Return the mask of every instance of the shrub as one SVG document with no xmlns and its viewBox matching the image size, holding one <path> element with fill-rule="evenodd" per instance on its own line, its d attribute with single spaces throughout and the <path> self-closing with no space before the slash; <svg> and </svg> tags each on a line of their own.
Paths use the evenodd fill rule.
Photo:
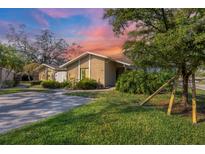
<svg viewBox="0 0 205 154">
<path fill-rule="evenodd" d="M 42 87 L 47 88 L 54 89 L 61 88 L 70 87 L 71 85 L 72 84 L 68 81 L 65 81 L 61 83 L 57 81 L 51 80 L 46 80 L 41 82 Z"/>
<path fill-rule="evenodd" d="M 42 81 L 30 81 L 30 84 L 31 86 L 40 85 Z"/>
<path fill-rule="evenodd" d="M 67 81 L 63 81 L 65 82 L 60 83 L 61 88 L 70 88 L 72 84 L 70 83 L 72 82 Z"/>
<path fill-rule="evenodd" d="M 141 71 L 130 71 L 132 72 L 127 72 L 121 75 L 118 80 L 116 84 L 116 89 L 122 92 L 132 93 L 139 94 L 150 94 L 154 92 L 168 80 L 175 74 L 169 71 L 151 72 L 145 73 L 147 72 Z M 170 85 L 164 90 L 169 90 L 171 89 L 171 85 Z"/>
<path fill-rule="evenodd" d="M 2 87 L 3 88 L 10 88 L 16 86 L 18 83 L 18 81 L 12 80 L 5 80 L 4 82 L 3 80 Z"/>
<path fill-rule="evenodd" d="M 52 80 L 46 80 L 41 82 L 42 87 L 47 88 L 48 88 L 52 89 L 61 88 L 61 86 L 59 82 Z"/>
<path fill-rule="evenodd" d="M 80 89 L 96 89 L 98 86 L 98 82 L 97 84 L 96 80 L 90 79 L 84 79 L 82 80 L 81 80 L 75 84 L 75 88 Z"/>
</svg>

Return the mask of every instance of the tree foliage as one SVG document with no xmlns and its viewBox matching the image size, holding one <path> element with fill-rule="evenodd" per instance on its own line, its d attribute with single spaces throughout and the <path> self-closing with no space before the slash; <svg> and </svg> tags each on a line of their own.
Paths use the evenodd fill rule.
<svg viewBox="0 0 205 154">
<path fill-rule="evenodd" d="M 23 59 L 21 54 L 18 53 L 15 49 L 16 48 L 12 48 L 12 47 L 1 44 L 0 45 L 0 67 L 6 68 L 7 69 L 11 71 L 15 71 L 17 72 L 22 70 L 24 63 L 24 59 Z"/>
<path fill-rule="evenodd" d="M 113 27 L 114 32 L 119 35 L 123 33 L 127 27 L 131 24 L 137 25 L 134 31 L 130 32 L 129 36 L 129 40 L 124 44 L 125 53 L 134 61 L 136 65 L 145 68 L 154 67 L 175 69 L 182 75 L 183 81 L 183 96 L 182 98 L 185 105 L 188 100 L 188 79 L 191 74 L 199 67 L 205 62 L 205 17 L 205 9 L 167 9 L 159 8 L 157 9 L 106 9 L 105 12 L 104 18 L 108 18 L 110 23 Z"/>
<path fill-rule="evenodd" d="M 0 44 L 0 67 L 8 69 L 7 70 L 5 75 L 6 77 L 4 78 L 8 79 L 7 78 L 10 74 L 13 71 L 18 72 L 22 71 L 23 65 L 25 64 L 25 60 L 23 59 L 21 54 L 17 52 L 15 48 L 2 44 Z M 13 81 L 3 81 L 7 84 L 8 86 L 10 82 L 13 86 L 15 82 Z M 3 82 L 1 79 L 0 82 L 0 89 L 2 86 Z"/>
<path fill-rule="evenodd" d="M 127 72 L 121 75 L 118 80 L 116 84 L 116 89 L 122 92 L 132 93 L 137 94 L 151 94 L 157 90 L 159 88 L 168 80 L 173 76 L 173 72 L 164 70 L 163 71 L 155 72 L 148 72 L 150 73 L 140 70 L 136 71 L 133 71 Z M 166 89 L 167 91 L 171 89 L 171 85 L 169 85 Z"/>
<path fill-rule="evenodd" d="M 8 43 L 17 49 L 22 53 L 29 59 L 33 62 L 41 64 L 43 63 L 50 64 L 60 64 L 64 63 L 65 57 L 64 55 L 67 51 L 68 45 L 67 43 L 64 39 L 60 38 L 60 39 L 56 37 L 54 33 L 49 30 L 42 30 L 41 29 L 40 34 L 32 36 L 31 34 L 27 33 L 25 29 L 25 25 L 21 25 L 17 28 L 12 27 L 14 26 L 10 26 L 10 30 L 8 34 L 7 33 Z"/>
<path fill-rule="evenodd" d="M 110 23 L 113 25 L 113 29 L 116 34 L 121 34 L 124 30 L 127 25 L 127 28 L 132 21 L 136 23 L 136 29 L 130 33 L 130 39 L 126 43 L 124 47 L 127 54 L 139 65 L 148 67 L 152 66 L 177 68 L 179 69 L 183 67 L 183 65 L 187 67 L 186 73 L 187 71 L 188 75 L 194 69 L 203 63 L 205 59 L 205 53 L 204 51 L 205 47 L 203 42 L 205 41 L 205 27 L 204 25 L 205 21 L 204 10 L 200 9 L 107 9 L 105 13 L 105 18 L 109 18 Z M 139 29 L 139 26 L 144 27 Z M 140 40 L 136 38 L 141 38 Z"/>
</svg>

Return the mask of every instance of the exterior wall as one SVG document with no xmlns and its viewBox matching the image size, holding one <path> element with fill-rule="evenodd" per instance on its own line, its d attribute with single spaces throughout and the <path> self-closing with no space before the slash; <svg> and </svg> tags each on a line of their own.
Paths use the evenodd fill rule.
<svg viewBox="0 0 205 154">
<path fill-rule="evenodd" d="M 47 76 L 48 80 L 55 80 L 55 70 L 54 70 L 50 68 L 48 68 L 48 72 Z"/>
<path fill-rule="evenodd" d="M 94 79 L 95 80 L 99 83 L 103 85 L 105 87 L 115 86 L 117 76 L 117 72 L 119 68 L 123 68 L 124 71 L 124 67 L 123 65 L 104 58 L 93 55 L 88 55 L 67 66 L 67 75 L 68 75 L 67 79 L 71 81 L 79 81 L 80 79 L 80 70 L 84 68 L 87 68 L 89 72 L 88 74 L 89 74 L 90 79 Z"/>
<path fill-rule="evenodd" d="M 1 81 L 10 80 L 14 80 L 14 75 L 15 73 L 13 71 L 11 72 L 10 73 L 9 72 L 10 71 L 4 68 L 0 68 L 0 79 Z M 9 74 L 8 76 L 8 72 L 9 73 Z"/>
<path fill-rule="evenodd" d="M 78 77 L 78 61 L 75 62 L 67 67 L 67 73 L 68 71 L 67 75 L 68 75 L 67 79 L 71 81 L 77 81 Z"/>
<path fill-rule="evenodd" d="M 89 55 L 77 61 L 72 64 L 71 64 L 67 67 L 68 73 L 68 80 L 74 81 L 78 81 L 80 76 L 80 69 L 83 68 L 89 68 L 90 66 L 89 75 L 90 73 L 90 78 L 93 79 L 102 84 L 105 85 L 105 59 L 103 58 L 98 57 L 93 55 Z M 90 58 L 90 63 L 89 61 Z"/>
<path fill-rule="evenodd" d="M 39 74 L 36 70 L 33 75 L 33 80 L 36 80 L 34 81 L 41 80 L 39 78 Z"/>
<path fill-rule="evenodd" d="M 112 61 L 108 60 L 106 60 L 105 65 L 105 85 L 106 87 L 115 86 L 116 80 L 116 68 L 117 70 L 116 66 L 116 63 Z"/>
<path fill-rule="evenodd" d="M 87 56 L 81 59 L 80 60 L 80 68 L 89 68 L 89 56 Z"/>
<path fill-rule="evenodd" d="M 93 79 L 100 83 L 104 86 L 106 86 L 105 83 L 105 59 L 103 58 L 92 55 L 90 55 L 90 75 L 91 79 Z"/>
<path fill-rule="evenodd" d="M 46 72 L 45 68 L 41 69 L 39 71 L 39 80 L 47 80 L 46 73 Z"/>
<path fill-rule="evenodd" d="M 52 68 L 43 67 L 43 68 L 39 70 L 39 80 L 55 80 L 55 70 L 51 69 Z"/>
</svg>

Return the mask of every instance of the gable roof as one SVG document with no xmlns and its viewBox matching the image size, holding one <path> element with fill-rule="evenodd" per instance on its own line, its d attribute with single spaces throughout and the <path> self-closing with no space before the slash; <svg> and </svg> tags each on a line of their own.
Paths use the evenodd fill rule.
<svg viewBox="0 0 205 154">
<path fill-rule="evenodd" d="M 45 66 L 46 67 L 50 68 L 54 70 L 58 68 L 57 66 L 51 65 L 49 65 L 44 63 L 42 64 L 37 67 L 36 67 L 34 71 L 38 70 Z"/>
<path fill-rule="evenodd" d="M 80 59 L 88 55 L 92 55 L 103 58 L 108 59 L 121 64 L 129 66 L 131 65 L 131 61 L 125 60 L 125 58 L 123 59 L 119 59 L 114 57 L 110 57 L 96 53 L 91 52 L 87 51 L 89 52 L 86 52 L 69 61 L 64 64 L 58 67 L 61 68 L 62 68 L 74 62 L 75 62 Z"/>
</svg>

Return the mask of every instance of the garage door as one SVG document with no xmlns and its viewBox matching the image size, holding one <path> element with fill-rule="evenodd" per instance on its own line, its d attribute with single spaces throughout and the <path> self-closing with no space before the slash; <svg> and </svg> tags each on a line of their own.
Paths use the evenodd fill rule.
<svg viewBox="0 0 205 154">
<path fill-rule="evenodd" d="M 67 80 L 67 72 L 58 72 L 56 73 L 55 74 L 55 80 L 59 82 L 62 82 Z"/>
</svg>

